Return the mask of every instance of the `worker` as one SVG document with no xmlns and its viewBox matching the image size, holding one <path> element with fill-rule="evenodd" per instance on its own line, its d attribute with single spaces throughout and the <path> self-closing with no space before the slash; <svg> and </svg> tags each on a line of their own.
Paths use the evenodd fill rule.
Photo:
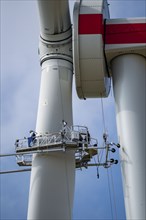
<svg viewBox="0 0 146 220">
<path fill-rule="evenodd" d="M 17 149 L 19 146 L 19 141 L 18 138 L 15 142 L 15 145 Z"/>
<path fill-rule="evenodd" d="M 67 122 L 66 123 L 63 119 L 62 121 L 63 129 L 62 129 L 64 133 L 66 132 Z"/>
<path fill-rule="evenodd" d="M 31 139 L 32 137 L 32 141 L 33 143 L 36 138 L 36 132 L 32 131 L 30 131 Z"/>
<path fill-rule="evenodd" d="M 105 133 L 103 133 L 103 139 L 106 144 L 108 136 L 108 135 L 105 131 Z"/>
<path fill-rule="evenodd" d="M 36 138 L 36 132 L 35 132 L 31 130 L 30 133 L 30 137 L 28 137 L 28 146 L 31 147 L 33 145 Z"/>
<path fill-rule="evenodd" d="M 65 138 L 67 129 L 66 130 L 67 125 L 67 121 L 66 123 L 63 119 L 62 122 L 62 127 L 61 136 L 63 140 Z"/>
</svg>

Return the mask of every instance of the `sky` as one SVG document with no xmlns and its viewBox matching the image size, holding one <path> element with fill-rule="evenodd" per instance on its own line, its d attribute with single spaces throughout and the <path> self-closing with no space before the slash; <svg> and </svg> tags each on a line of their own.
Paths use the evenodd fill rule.
<svg viewBox="0 0 146 220">
<path fill-rule="evenodd" d="M 41 71 L 39 63 L 38 51 L 39 33 L 39 24 L 36 1 L 26 0 L 15 1 L 11 0 L 0 0 L 0 41 L 0 81 L 1 85 L 0 96 L 1 129 L 0 148 L 0 153 L 10 153 L 14 152 L 14 143 L 17 138 L 22 138 L 28 135 L 30 129 L 35 130 L 37 111 Z M 122 185 L 121 171 L 120 164 L 114 166 L 108 170 L 100 167 L 100 178 L 97 179 L 95 167 L 76 172 L 76 180 L 73 214 L 73 220 L 109 220 L 114 219 L 125 220 L 125 214 Z M 25 220 L 27 215 L 27 210 L 29 189 L 30 173 L 19 173 L 4 175 L 0 175 L 0 220 Z M 76 94 L 74 83 L 73 84 L 73 112 L 74 124 L 85 125 L 88 127 L 92 136 L 98 139 L 101 146 L 102 144 L 103 123 L 102 114 L 101 99 L 79 100 Z M 110 18 L 142 17 L 146 16 L 146 0 L 109 0 Z M 110 140 L 114 142 L 118 141 L 116 125 L 116 119 L 113 90 L 108 97 L 103 101 L 106 129 L 108 131 Z M 0 158 L 0 170 L 17 169 L 16 158 Z M 70 1 L 71 11 L 71 16 L 74 1 Z M 120 159 L 118 152 L 115 156 Z"/>
</svg>

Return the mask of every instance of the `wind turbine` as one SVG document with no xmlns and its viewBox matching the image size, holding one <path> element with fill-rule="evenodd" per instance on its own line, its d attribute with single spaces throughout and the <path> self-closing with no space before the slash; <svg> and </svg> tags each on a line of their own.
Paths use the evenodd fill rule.
<svg viewBox="0 0 146 220">
<path fill-rule="evenodd" d="M 58 131 L 60 136 L 65 134 L 59 132 L 64 130 L 70 134 L 69 139 L 78 144 L 82 130 L 76 131 L 73 126 L 72 113 L 72 86 L 73 64 L 74 66 L 77 92 L 79 97 L 83 99 L 89 98 L 104 97 L 108 96 L 110 89 L 110 82 L 112 77 L 117 111 L 117 120 L 119 140 L 121 147 L 121 153 L 123 177 L 123 183 L 125 194 L 125 202 L 127 219 L 145 219 L 145 129 L 145 93 L 146 56 L 145 52 L 146 40 L 145 36 L 146 30 L 146 22 L 144 18 L 138 19 L 110 19 L 109 16 L 107 1 L 89 1 L 85 0 L 76 2 L 74 12 L 73 43 L 72 40 L 72 31 L 69 12 L 68 1 L 50 0 L 47 1 L 39 0 L 38 3 L 40 18 L 40 43 L 39 50 L 42 73 L 39 104 L 36 128 L 37 136 L 33 145 L 26 148 L 22 146 L 18 145 L 16 149 L 18 155 L 25 155 L 25 151 L 33 153 L 30 190 L 28 214 L 28 219 L 71 219 L 72 211 L 74 188 L 75 169 L 76 163 L 75 159 L 76 145 L 71 147 L 70 143 L 63 143 L 64 139 L 59 144 L 56 140 L 58 136 L 48 136 Z M 53 145 L 54 143 L 58 146 L 55 150 L 50 151 L 46 149 Z M 84 128 L 85 138 L 89 129 Z M 73 128 L 68 132 L 67 127 L 68 126 Z M 82 149 L 85 153 L 85 141 Z M 72 46 L 73 48 L 73 60 L 72 57 Z M 96 147 L 91 150 L 97 150 Z"/>
<path fill-rule="evenodd" d="M 53 132 L 60 129 L 60 121 L 65 120 L 69 125 L 73 125 L 72 118 L 71 95 L 73 63 L 74 63 L 77 92 L 79 97 L 84 99 L 88 98 L 108 96 L 110 89 L 110 81 L 112 76 L 117 112 L 117 120 L 119 139 L 121 146 L 121 154 L 123 177 L 123 183 L 125 194 L 125 202 L 127 219 L 145 219 L 145 182 L 146 178 L 145 173 L 145 112 L 146 100 L 145 81 L 146 67 L 145 48 L 146 42 L 145 35 L 146 31 L 145 19 L 109 19 L 108 5 L 106 1 L 90 1 L 84 0 L 76 2 L 74 12 L 74 31 L 73 44 L 71 40 L 72 35 L 68 4 L 68 1 L 38 1 L 40 16 L 40 27 L 41 31 L 40 44 L 40 57 L 42 68 L 42 74 L 40 96 L 36 131 L 40 134 L 47 132 Z M 75 161 L 74 160 L 74 151 L 63 153 L 55 153 L 48 155 L 35 155 L 32 163 L 32 167 L 28 219 L 35 218 L 55 218 L 70 219 L 73 201 Z M 72 44 L 73 48 L 74 61 L 72 61 Z M 52 179 L 48 174 L 52 173 Z M 47 203 L 49 199 L 49 208 Z"/>
</svg>

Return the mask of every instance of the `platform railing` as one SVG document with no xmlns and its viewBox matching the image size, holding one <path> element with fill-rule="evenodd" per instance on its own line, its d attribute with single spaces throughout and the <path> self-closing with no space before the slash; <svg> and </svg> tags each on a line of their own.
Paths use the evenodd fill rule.
<svg viewBox="0 0 146 220">
<path fill-rule="evenodd" d="M 74 142 L 80 146 L 82 145 L 83 148 L 88 147 L 89 144 L 91 139 L 90 136 L 90 135 L 87 128 L 83 126 L 74 126 L 70 127 L 66 126 L 63 126 L 62 130 L 59 132 L 52 133 L 48 134 L 46 133 L 42 135 L 37 136 L 37 135 L 30 137 L 22 139 L 16 140 L 15 144 L 16 150 L 16 152 L 20 150 L 29 150 L 30 148 L 30 151 L 37 148 L 46 147 L 51 147 L 56 145 L 59 144 L 70 142 Z M 97 141 L 94 140 L 96 143 Z M 92 139 L 93 141 L 93 137 Z"/>
</svg>

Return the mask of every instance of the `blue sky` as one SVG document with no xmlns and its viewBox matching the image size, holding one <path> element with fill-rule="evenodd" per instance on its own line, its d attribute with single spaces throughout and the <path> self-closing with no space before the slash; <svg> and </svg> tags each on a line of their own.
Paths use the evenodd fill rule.
<svg viewBox="0 0 146 220">
<path fill-rule="evenodd" d="M 39 24 L 37 12 L 37 6 L 35 1 L 21 0 L 14 1 L 12 0 L 1 0 L 1 17 L 0 21 L 1 35 L 1 70 L 0 68 L 1 90 L 1 153 L 5 153 L 14 152 L 14 145 L 15 139 L 23 137 L 28 135 L 28 131 L 35 128 L 39 91 L 40 79 L 40 70 L 38 52 L 39 30 Z M 112 215 L 108 185 L 107 170 L 100 168 L 100 180 L 96 176 L 96 167 L 85 170 L 76 172 L 76 183 L 74 204 L 73 217 L 74 220 L 85 220 L 96 219 L 100 220 L 104 219 L 108 220 L 112 219 Z M 22 173 L 18 174 L 0 175 L 0 218 L 3 220 L 25 220 L 27 215 L 27 209 L 30 173 Z M 78 99 L 74 86 L 73 88 L 73 110 L 74 124 L 85 125 L 89 127 L 92 136 L 97 138 L 102 146 L 102 139 L 103 125 L 100 99 L 92 99 L 84 101 Z M 110 0 L 110 14 L 111 18 L 128 17 L 142 17 L 146 16 L 146 4 L 145 0 Z M 122 220 L 125 219 L 125 212 L 124 207 L 120 163 L 109 170 L 111 196 L 113 211 L 113 216 L 116 217 L 116 213 L 114 208 L 116 203 L 117 217 Z M 110 140 L 117 142 L 114 100 L 113 93 L 111 92 L 108 99 L 103 99 L 106 123 L 106 128 L 109 133 Z M 0 160 L 0 166 L 1 170 L 12 169 L 17 169 L 15 158 L 4 158 Z M 112 186 L 111 176 L 113 179 L 114 191 Z M 74 2 L 71 0 L 71 11 Z"/>
</svg>

